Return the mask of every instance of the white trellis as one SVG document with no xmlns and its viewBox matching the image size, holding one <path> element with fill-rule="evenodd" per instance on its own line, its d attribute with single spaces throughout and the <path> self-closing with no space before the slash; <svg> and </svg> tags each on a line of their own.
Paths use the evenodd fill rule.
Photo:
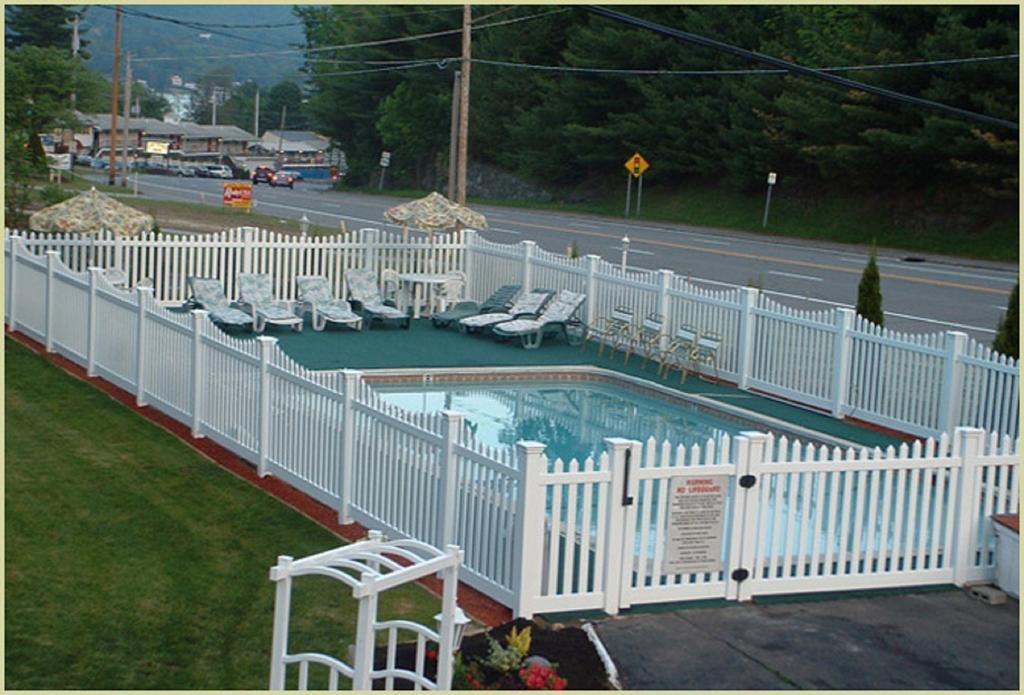
<svg viewBox="0 0 1024 695">
<path fill-rule="evenodd" d="M 329 670 L 328 690 L 338 690 L 338 674 L 351 678 L 352 690 L 369 691 L 375 679 L 385 679 L 385 689 L 392 690 L 395 678 L 411 681 L 415 689 L 451 690 L 458 609 L 456 603 L 457 575 L 463 552 L 456 545 L 447 545 L 444 551 L 424 543 L 412 540 L 387 541 L 379 531 L 370 531 L 369 539 L 296 560 L 288 556 L 279 556 L 277 564 L 270 569 L 270 579 L 277 583 L 271 663 L 270 690 L 285 689 L 287 665 L 299 664 L 298 690 L 307 690 L 310 663 L 321 664 Z M 288 654 L 288 638 L 292 579 L 304 575 L 320 575 L 337 579 L 352 588 L 352 595 L 358 602 L 357 635 L 350 665 L 336 657 L 314 652 Z M 439 632 L 409 620 L 377 621 L 378 596 L 384 591 L 439 572 L 443 585 Z M 395 661 L 399 630 L 416 633 L 415 670 L 397 668 Z M 375 637 L 379 631 L 388 631 L 387 659 L 384 669 L 374 670 Z M 427 641 L 438 643 L 435 682 L 425 676 Z"/>
</svg>

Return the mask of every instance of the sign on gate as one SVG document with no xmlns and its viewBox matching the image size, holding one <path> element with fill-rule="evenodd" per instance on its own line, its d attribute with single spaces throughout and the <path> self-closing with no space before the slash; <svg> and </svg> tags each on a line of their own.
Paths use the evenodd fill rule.
<svg viewBox="0 0 1024 695">
<path fill-rule="evenodd" d="M 722 569 L 722 547 L 724 531 L 725 502 L 728 476 L 677 476 L 671 478 L 671 491 L 665 552 L 662 571 L 665 575 L 717 572 Z"/>
</svg>

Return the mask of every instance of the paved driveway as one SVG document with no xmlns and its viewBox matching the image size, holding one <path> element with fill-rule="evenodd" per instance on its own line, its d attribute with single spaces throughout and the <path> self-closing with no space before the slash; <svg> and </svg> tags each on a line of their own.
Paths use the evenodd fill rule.
<svg viewBox="0 0 1024 695">
<path fill-rule="evenodd" d="M 618 669 L 624 689 L 688 690 L 809 689 L 984 689 L 1019 690 L 1019 604 L 1012 599 L 1000 606 L 986 605 L 957 590 L 906 595 L 821 601 L 735 605 L 627 615 L 605 619 L 594 625 Z"/>
</svg>

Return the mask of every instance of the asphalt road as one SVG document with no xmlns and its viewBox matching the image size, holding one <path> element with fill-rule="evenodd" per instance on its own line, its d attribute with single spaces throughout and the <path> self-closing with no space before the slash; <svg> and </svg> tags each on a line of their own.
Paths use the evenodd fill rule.
<svg viewBox="0 0 1024 695">
<path fill-rule="evenodd" d="M 473 206 L 488 217 L 489 229 L 482 236 L 500 243 L 516 243 L 530 238 L 549 251 L 564 252 L 574 240 L 581 254 L 595 253 L 616 264 L 622 260 L 622 236 L 630 237 L 628 265 L 648 269 L 668 268 L 712 287 L 720 283 L 758 286 L 780 301 L 791 307 L 824 309 L 833 304 L 852 306 L 856 300 L 856 288 L 869 253 L 868 247 L 776 238 L 748 233 L 673 224 L 621 220 L 581 214 L 489 206 Z M 915 334 L 957 329 L 985 343 L 990 342 L 1020 270 L 1017 264 L 987 262 L 881 249 L 879 259 L 887 327 Z M 329 191 L 323 183 L 298 182 L 293 190 L 257 185 L 253 193 L 256 212 L 296 220 L 304 214 L 316 225 L 338 228 L 343 220 L 349 229 L 367 226 L 397 229 L 382 220 L 383 210 L 405 200 L 391 197 Z M 140 192 L 157 198 L 217 204 L 223 181 L 141 175 Z M 96 173 L 96 180 L 105 180 L 105 175 Z"/>
</svg>

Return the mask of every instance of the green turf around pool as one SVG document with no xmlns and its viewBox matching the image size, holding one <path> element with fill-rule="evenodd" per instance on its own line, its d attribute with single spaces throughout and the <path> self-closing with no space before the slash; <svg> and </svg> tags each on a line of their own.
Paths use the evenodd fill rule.
<svg viewBox="0 0 1024 695">
<path fill-rule="evenodd" d="M 346 368 L 363 370 L 397 368 L 490 367 L 528 367 L 568 365 L 593 365 L 646 379 L 689 393 L 695 393 L 739 407 L 868 446 L 886 446 L 900 442 L 896 438 L 834 419 L 825 415 L 691 376 L 680 386 L 677 372 L 667 379 L 659 379 L 652 364 L 641 370 L 642 359 L 635 356 L 624 366 L 622 352 L 609 356 L 608 349 L 598 358 L 596 344 L 589 345 L 587 351 L 567 345 L 563 338 L 547 339 L 537 350 L 526 350 L 515 340 L 500 342 L 493 337 L 463 334 L 454 328 L 436 329 L 428 319 L 413 321 L 409 331 L 393 325 L 375 325 L 372 329 L 360 331 L 331 327 L 322 332 L 312 331 L 308 321 L 302 333 L 270 327 L 265 334 L 277 338 L 283 351 L 302 365 L 317 370 Z M 232 334 L 244 337 L 251 334 L 243 331 Z"/>
</svg>

